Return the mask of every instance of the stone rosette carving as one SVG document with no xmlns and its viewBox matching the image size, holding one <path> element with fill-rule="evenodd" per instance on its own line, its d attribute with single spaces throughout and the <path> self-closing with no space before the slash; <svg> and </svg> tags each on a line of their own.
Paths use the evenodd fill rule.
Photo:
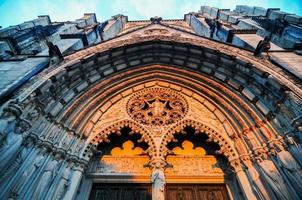
<svg viewBox="0 0 302 200">
<path fill-rule="evenodd" d="M 188 110 L 188 104 L 183 96 L 172 90 L 164 88 L 149 88 L 136 93 L 130 98 L 127 104 L 127 112 L 129 116 L 137 122 L 145 125 L 160 126 L 172 124 L 179 121 L 187 114 Z"/>
</svg>

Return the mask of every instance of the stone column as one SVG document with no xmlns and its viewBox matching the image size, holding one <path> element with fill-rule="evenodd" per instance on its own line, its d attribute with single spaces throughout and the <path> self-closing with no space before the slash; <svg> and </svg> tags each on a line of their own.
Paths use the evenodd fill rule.
<svg viewBox="0 0 302 200">
<path fill-rule="evenodd" d="M 242 191 L 246 200 L 257 200 L 257 199 L 252 190 L 252 188 L 247 177 L 247 176 L 243 170 L 241 170 L 236 172 L 236 176 Z"/>
<path fill-rule="evenodd" d="M 84 169 L 83 165 L 76 165 L 73 167 L 73 171 L 72 176 L 71 178 L 69 187 L 63 199 L 66 200 L 71 200 L 75 199 L 76 195 L 77 195 L 77 191 L 79 187 L 83 174 L 83 169 Z"/>
<path fill-rule="evenodd" d="M 254 194 L 251 186 L 247 176 L 245 172 L 242 168 L 240 164 L 240 161 L 232 161 L 234 162 L 230 162 L 230 164 L 233 168 L 236 175 L 236 177 L 240 186 L 242 192 L 246 200 L 257 200 L 256 196 Z"/>
</svg>

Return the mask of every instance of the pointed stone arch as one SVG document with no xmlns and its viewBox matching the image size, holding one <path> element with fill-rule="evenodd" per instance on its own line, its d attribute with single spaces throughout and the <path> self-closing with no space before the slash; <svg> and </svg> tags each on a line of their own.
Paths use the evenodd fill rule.
<svg viewBox="0 0 302 200">
<path fill-rule="evenodd" d="M 147 152 L 151 157 L 153 153 L 154 153 L 156 148 L 154 140 L 149 131 L 138 123 L 132 120 L 126 119 L 127 120 L 122 120 L 111 124 L 96 132 L 90 137 L 87 139 L 87 143 L 88 143 L 95 146 L 99 144 L 108 140 L 108 136 L 111 134 L 120 134 L 120 130 L 125 127 L 129 127 L 130 128 L 132 132 L 139 134 L 141 137 L 140 141 L 142 141 L 148 144 L 148 148 Z"/>
<path fill-rule="evenodd" d="M 175 134 L 178 134 L 183 132 L 184 128 L 189 126 L 193 128 L 197 131 L 198 134 L 202 133 L 206 134 L 209 138 L 209 141 L 213 142 L 219 145 L 221 153 L 231 162 L 235 161 L 236 159 L 238 163 L 239 157 L 240 156 L 233 144 L 231 142 L 230 138 L 225 138 L 225 135 L 220 134 L 219 132 L 208 126 L 207 125 L 192 119 L 186 119 L 177 123 L 170 128 L 166 133 L 161 142 L 161 146 L 160 147 L 161 151 L 167 153 L 165 150 L 166 149 L 166 145 L 173 140 Z"/>
<path fill-rule="evenodd" d="M 296 133 L 301 127 L 301 81 L 288 72 L 275 66 L 268 61 L 254 57 L 251 52 L 229 45 L 224 44 L 190 34 L 175 35 L 171 32 L 157 31 L 137 37 L 129 37 L 124 35 L 92 47 L 88 48 L 67 56 L 62 64 L 46 70 L 33 79 L 14 94 L 13 99 L 3 111 L 12 113 L 16 121 L 27 120 L 32 127 L 29 131 L 32 138 L 37 138 L 39 145 L 34 146 L 40 153 L 40 146 L 48 148 L 49 152 L 48 158 L 53 159 L 60 155 L 65 155 L 59 158 L 73 164 L 73 181 L 78 185 L 84 170 L 87 166 L 93 154 L 93 145 L 100 141 L 105 140 L 111 131 L 116 130 L 124 124 L 137 127 L 136 122 L 126 121 L 111 125 L 97 138 L 93 138 L 91 143 L 87 142 L 90 134 L 84 135 L 83 130 L 90 130 L 99 107 L 108 106 L 116 100 L 110 93 L 121 92 L 121 89 L 139 85 L 133 82 L 146 83 L 142 79 L 147 77 L 151 80 L 169 80 L 167 85 L 173 82 L 175 89 L 195 98 L 189 89 L 199 92 L 196 98 L 222 121 L 227 118 L 224 128 L 230 139 L 223 138 L 219 132 L 199 122 L 187 120 L 183 124 L 179 123 L 180 128 L 189 124 L 197 127 L 220 145 L 231 164 L 243 179 L 242 183 L 249 185 L 246 176 L 242 170 L 241 161 L 249 168 L 251 167 L 250 151 L 259 158 L 269 150 L 273 152 L 284 145 L 283 138 L 286 132 Z M 56 130 L 59 123 L 58 140 L 70 140 L 66 148 L 60 145 L 64 142 L 57 142 L 49 139 L 52 132 Z M 148 131 L 140 127 L 139 131 L 144 133 L 144 138 L 154 149 L 153 140 Z M 47 121 L 49 126 L 42 128 L 40 135 L 33 130 L 43 121 Z M 77 185 L 68 192 L 71 196 L 76 193 Z M 285 128 L 277 122 L 271 121 L 277 117 L 284 124 Z M 9 124 L 11 119 L 2 118 L 3 125 Z M 130 86 L 125 84 L 127 79 L 132 79 Z M 245 141 L 250 144 L 250 149 L 246 150 Z M 16 106 L 21 112 L 11 112 Z M 165 143 L 169 141 L 168 137 L 163 140 L 162 149 Z M 251 188 L 247 194 L 254 198 Z M 171 138 L 176 128 L 168 134 Z M 151 72 L 159 73 L 150 77 Z M 82 147 L 86 140 L 86 148 Z M 143 71 L 148 69 L 149 74 Z M 38 112 L 38 116 L 33 113 Z"/>
</svg>

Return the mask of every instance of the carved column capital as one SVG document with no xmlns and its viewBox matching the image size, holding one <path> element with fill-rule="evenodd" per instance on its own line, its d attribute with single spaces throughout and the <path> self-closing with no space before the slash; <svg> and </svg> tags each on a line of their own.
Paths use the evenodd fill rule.
<svg viewBox="0 0 302 200">
<path fill-rule="evenodd" d="M 229 163 L 232 169 L 235 173 L 238 173 L 239 171 L 243 171 L 241 164 L 241 163 L 240 159 L 235 159 L 230 161 L 229 162 Z"/>
<path fill-rule="evenodd" d="M 150 168 L 153 170 L 157 168 L 165 169 L 165 168 L 167 165 L 166 160 L 164 158 L 158 157 L 156 158 L 152 158 L 149 163 Z"/>
<path fill-rule="evenodd" d="M 244 166 L 248 168 L 248 167 L 252 166 L 252 160 L 250 156 L 248 155 L 244 155 L 246 156 L 241 156 L 240 159 L 244 165 Z"/>
</svg>

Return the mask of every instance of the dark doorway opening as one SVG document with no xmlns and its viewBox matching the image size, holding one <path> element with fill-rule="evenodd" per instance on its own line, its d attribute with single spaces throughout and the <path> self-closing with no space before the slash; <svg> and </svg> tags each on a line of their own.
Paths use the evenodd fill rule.
<svg viewBox="0 0 302 200">
<path fill-rule="evenodd" d="M 94 183 L 90 196 L 89 200 L 151 200 L 151 192 L 152 192 L 151 188 L 151 184 L 138 184 L 134 183 L 124 184 L 117 183 L 113 184 L 103 183 L 96 183 L 95 185 Z"/>
</svg>

